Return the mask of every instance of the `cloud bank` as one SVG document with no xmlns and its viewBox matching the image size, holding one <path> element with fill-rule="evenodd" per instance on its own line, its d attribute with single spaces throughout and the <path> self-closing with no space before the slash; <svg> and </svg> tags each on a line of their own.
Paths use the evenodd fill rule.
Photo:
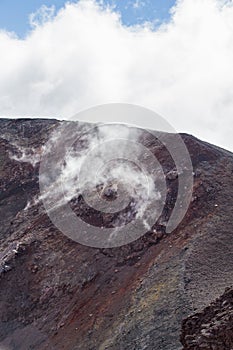
<svg viewBox="0 0 233 350">
<path fill-rule="evenodd" d="M 127 27 L 123 25 L 119 14 L 112 9 L 88 0 L 82 0 L 75 4 L 68 4 L 55 15 L 53 8 L 48 9 L 44 8 L 31 17 L 32 29 L 29 35 L 23 40 L 18 39 L 14 34 L 0 31 L 0 115 L 13 117 L 18 116 L 41 116 L 68 118 L 82 110 L 98 104 L 114 102 L 134 103 L 154 110 L 168 120 L 178 131 L 191 133 L 210 142 L 233 150 L 232 126 L 233 108 L 233 7 L 232 1 L 214 0 L 180 0 L 173 9 L 171 21 L 155 30 L 148 23 L 141 26 Z"/>
</svg>

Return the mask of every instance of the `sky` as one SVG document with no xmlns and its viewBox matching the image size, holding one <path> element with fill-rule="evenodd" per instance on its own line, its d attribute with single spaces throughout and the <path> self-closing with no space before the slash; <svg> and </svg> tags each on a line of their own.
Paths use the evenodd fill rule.
<svg viewBox="0 0 233 350">
<path fill-rule="evenodd" d="M 20 0 L 0 0 L 0 28 L 9 31 L 15 32 L 20 38 L 24 38 L 31 30 L 30 21 L 29 19 L 31 14 L 34 13 L 44 5 L 55 8 L 55 13 L 65 6 L 67 0 Z M 120 13 L 122 17 L 122 21 L 125 25 L 140 24 L 146 21 L 150 21 L 154 23 L 155 26 L 170 19 L 170 9 L 175 4 L 175 0 L 125 0 L 106 0 L 104 1 L 97 1 L 113 8 Z M 76 1 L 69 1 L 72 2 L 78 2 Z"/>
<path fill-rule="evenodd" d="M 53 117 L 66 119 L 83 110 L 99 104 L 123 102 L 136 104 L 153 110 L 163 116 L 177 131 L 190 133 L 200 138 L 228 149 L 233 150 L 232 126 L 233 104 L 233 2 L 225 0 L 181 0 L 175 1 L 157 0 L 107 1 L 81 0 L 77 2 L 53 1 L 38 1 L 0 0 L 0 115 L 11 117 Z"/>
</svg>

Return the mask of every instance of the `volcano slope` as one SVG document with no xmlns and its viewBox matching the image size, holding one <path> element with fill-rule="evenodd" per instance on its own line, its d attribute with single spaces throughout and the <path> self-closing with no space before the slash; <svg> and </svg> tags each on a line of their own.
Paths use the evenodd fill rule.
<svg viewBox="0 0 233 350">
<path fill-rule="evenodd" d="M 162 219 L 153 230 L 134 242 L 118 248 L 98 249 L 81 245 L 67 238 L 53 225 L 40 201 L 32 201 L 39 196 L 39 164 L 42 147 L 60 122 L 55 120 L 31 119 L 6 120 L 0 119 L 0 221 L 0 350 L 36 349 L 41 350 L 61 349 L 72 350 L 105 350 L 146 349 L 153 350 L 204 349 L 229 350 L 233 348 L 231 290 L 224 291 L 233 285 L 233 228 L 232 215 L 233 201 L 233 154 L 183 133 L 182 137 L 191 155 L 194 173 L 194 184 L 192 200 L 185 217 L 178 227 L 170 234 L 165 234 L 166 221 L 176 198 L 177 178 L 171 175 L 174 166 L 165 149 L 150 139 L 147 145 L 160 161 L 167 176 L 168 194 Z M 74 199 L 72 205 L 78 214 L 88 216 L 88 209 Z"/>
</svg>

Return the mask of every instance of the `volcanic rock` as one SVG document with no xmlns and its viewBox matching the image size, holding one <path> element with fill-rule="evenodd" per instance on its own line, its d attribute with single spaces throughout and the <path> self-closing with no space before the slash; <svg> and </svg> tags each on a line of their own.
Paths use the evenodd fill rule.
<svg viewBox="0 0 233 350">
<path fill-rule="evenodd" d="M 39 177 L 40 158 L 45 144 L 52 132 L 62 123 L 51 119 L 0 119 L 0 221 L 0 349 L 71 350 L 155 350 L 202 349 L 228 350 L 233 349 L 232 324 L 232 289 L 226 291 L 233 283 L 233 224 L 232 219 L 233 197 L 233 155 L 229 152 L 185 134 L 181 135 L 190 153 L 193 166 L 194 184 L 191 204 L 183 220 L 172 233 L 166 234 L 166 223 L 176 200 L 178 177 L 175 167 L 165 148 L 155 139 L 146 140 L 148 147 L 162 165 L 168 187 L 166 203 L 162 215 L 152 229 L 136 241 L 118 248 L 92 248 L 73 241 L 60 232 L 50 220 L 40 200 Z M 75 212 L 86 220 L 93 220 L 96 226 L 111 225 L 115 217 L 99 216 L 88 208 L 80 196 L 70 202 Z M 106 195 L 111 197 L 116 194 L 109 190 Z"/>
</svg>

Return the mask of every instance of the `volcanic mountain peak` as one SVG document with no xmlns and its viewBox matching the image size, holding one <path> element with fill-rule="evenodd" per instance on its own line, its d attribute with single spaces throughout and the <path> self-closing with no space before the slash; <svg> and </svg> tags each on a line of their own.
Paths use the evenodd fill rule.
<svg viewBox="0 0 233 350">
<path fill-rule="evenodd" d="M 171 156 L 166 149 L 151 132 L 140 130 L 139 140 L 158 161 L 163 172 L 166 185 L 166 196 L 163 209 L 158 219 L 148 231 L 129 243 L 118 247 L 98 248 L 82 245 L 64 235 L 49 218 L 42 201 L 39 180 L 41 158 L 51 137 L 63 123 L 55 120 L 37 119 L 21 119 L 15 120 L 1 119 L 0 139 L 1 178 L 0 183 L 0 214 L 1 220 L 0 245 L 0 349 L 29 349 L 42 350 L 59 349 L 76 350 L 130 349 L 168 350 L 189 349 L 205 349 L 228 350 L 232 348 L 231 290 L 224 291 L 232 285 L 233 257 L 232 213 L 233 201 L 233 154 L 185 134 L 181 136 L 190 154 L 193 170 L 193 185 L 191 201 L 185 216 L 178 226 L 170 234 L 165 230 L 177 198 L 179 178 L 182 174 L 176 167 Z M 98 211 L 89 206 L 81 194 L 74 191 L 69 199 L 70 207 L 75 214 L 95 229 L 115 227 L 126 224 L 135 218 L 139 209 L 133 201 L 121 213 L 121 224 L 115 212 Z M 113 183 L 104 188 L 99 182 L 96 192 L 100 201 L 105 200 L 110 208 L 119 197 L 119 186 Z M 83 149 L 86 141 L 82 139 L 72 145 L 77 152 Z M 142 183 L 142 195 L 145 183 L 133 182 L 132 190 Z M 160 193 L 160 174 L 158 170 L 156 177 Z M 120 167 L 127 174 L 128 169 L 120 163 Z M 132 169 L 137 174 L 137 165 Z M 166 135 L 170 139 L 175 136 Z M 113 195 L 113 200 L 108 199 Z"/>
</svg>

